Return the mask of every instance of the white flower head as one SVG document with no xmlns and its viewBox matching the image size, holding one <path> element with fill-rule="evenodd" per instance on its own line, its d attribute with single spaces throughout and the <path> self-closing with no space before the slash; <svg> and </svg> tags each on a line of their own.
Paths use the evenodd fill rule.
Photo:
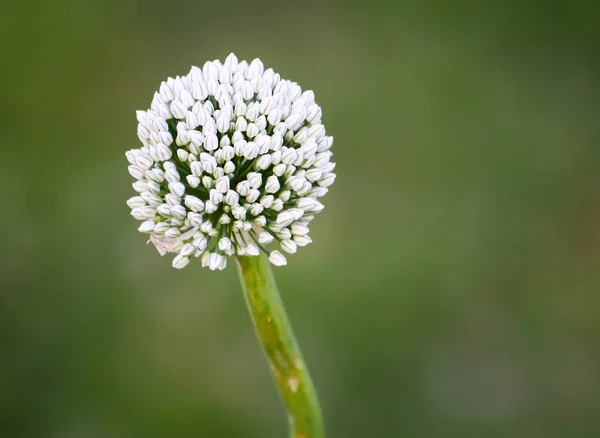
<svg viewBox="0 0 600 438">
<path fill-rule="evenodd" d="M 138 134 L 142 147 L 126 152 L 129 172 L 135 179 L 133 187 L 138 194 L 127 201 L 133 217 L 141 221 L 139 232 L 147 233 L 160 254 L 174 253 L 173 267 L 180 269 L 187 266 L 191 258 L 200 258 L 202 266 L 219 271 L 226 267 L 228 258 L 236 255 L 255 256 L 264 251 L 275 266 L 285 265 L 287 261 L 278 248 L 290 254 L 311 242 L 308 225 L 324 205 L 317 199 L 326 194 L 336 178 L 330 150 L 333 141 L 321 123 L 321 108 L 315 103 L 313 91 L 303 91 L 297 83 L 283 79 L 271 69 L 265 69 L 260 59 L 239 62 L 231 53 L 224 62 L 216 61 L 205 63 L 202 68 L 193 67 L 187 75 L 168 79 L 162 83 L 147 111 L 137 111 Z"/>
</svg>

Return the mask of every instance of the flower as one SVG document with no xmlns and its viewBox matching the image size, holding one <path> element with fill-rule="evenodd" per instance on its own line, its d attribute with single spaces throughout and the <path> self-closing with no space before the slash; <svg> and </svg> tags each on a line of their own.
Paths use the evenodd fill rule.
<svg viewBox="0 0 600 438">
<path fill-rule="evenodd" d="M 132 216 L 140 221 L 139 232 L 147 233 L 160 254 L 176 253 L 172 266 L 179 269 L 185 267 L 192 257 L 200 257 L 202 265 L 214 270 L 226 268 L 229 255 L 257 256 L 263 250 L 273 265 L 283 266 L 288 262 L 278 249 L 269 250 L 268 246 L 278 244 L 283 251 L 293 253 L 310 242 L 308 225 L 324 206 L 318 199 L 325 195 L 336 177 L 330 149 L 334 138 L 326 135 L 321 119 L 322 112 L 312 91 L 303 91 L 297 83 L 283 79 L 270 68 L 265 70 L 260 59 L 239 62 L 233 53 L 223 61 L 206 62 L 202 68 L 193 67 L 186 76 L 168 78 L 154 95 L 150 110 L 137 112 L 138 135 L 143 147 L 128 151 L 129 172 L 136 180 L 132 186 L 138 194 L 127 201 Z"/>
</svg>

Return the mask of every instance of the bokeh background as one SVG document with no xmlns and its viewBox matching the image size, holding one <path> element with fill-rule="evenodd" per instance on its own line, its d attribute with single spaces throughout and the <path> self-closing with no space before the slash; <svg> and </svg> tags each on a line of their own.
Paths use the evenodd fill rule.
<svg viewBox="0 0 600 438">
<path fill-rule="evenodd" d="M 338 178 L 311 230 L 314 243 L 298 252 L 276 275 L 320 394 L 330 437 L 524 437 L 600 437 L 600 27 L 598 2 L 433 0 L 265 2 L 231 0 L 227 2 L 135 0 L 45 0 L 4 3 L 0 15 L 0 150 L 0 436 L 8 438 L 285 437 L 286 419 L 249 321 L 233 263 L 224 273 L 212 273 L 195 265 L 178 272 L 146 242 L 124 202 L 132 193 L 124 152 L 137 146 L 135 109 L 146 109 L 161 80 L 235 51 L 242 60 L 258 57 L 281 74 L 316 92 L 328 132 L 333 135 Z"/>
</svg>

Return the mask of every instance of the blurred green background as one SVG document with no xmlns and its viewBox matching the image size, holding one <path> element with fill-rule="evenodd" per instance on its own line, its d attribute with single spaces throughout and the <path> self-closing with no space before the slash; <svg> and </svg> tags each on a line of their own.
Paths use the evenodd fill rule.
<svg viewBox="0 0 600 438">
<path fill-rule="evenodd" d="M 472 0 L 387 1 L 227 2 L 132 0 L 89 1 L 60 0 L 5 3 L 0 14 L 0 123 L 2 128 L 0 170 L 0 436 L 8 438 L 284 437 L 286 419 L 248 318 L 233 263 L 224 273 L 212 273 L 196 264 L 178 272 L 146 242 L 124 201 L 133 195 L 124 152 L 137 146 L 135 109 L 146 109 L 161 80 L 234 51 L 242 59 L 260 58 L 283 76 L 315 91 L 328 132 L 333 136 L 338 179 L 312 227 L 313 244 L 299 251 L 276 275 L 320 395 L 330 437 L 599 437 L 600 433 L 600 12 L 597 2 L 510 1 L 485 3 Z"/>
</svg>

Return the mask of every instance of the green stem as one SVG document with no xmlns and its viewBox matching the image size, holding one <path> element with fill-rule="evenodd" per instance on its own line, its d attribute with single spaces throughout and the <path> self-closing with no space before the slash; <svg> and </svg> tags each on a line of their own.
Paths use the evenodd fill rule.
<svg viewBox="0 0 600 438">
<path fill-rule="evenodd" d="M 271 368 L 273 376 L 288 413 L 291 438 L 324 438 L 324 432 L 321 413 L 316 393 L 303 357 L 295 339 L 274 279 L 267 257 L 262 253 L 259 257 L 238 256 L 238 266 L 247 304 L 259 338 Z"/>
</svg>

